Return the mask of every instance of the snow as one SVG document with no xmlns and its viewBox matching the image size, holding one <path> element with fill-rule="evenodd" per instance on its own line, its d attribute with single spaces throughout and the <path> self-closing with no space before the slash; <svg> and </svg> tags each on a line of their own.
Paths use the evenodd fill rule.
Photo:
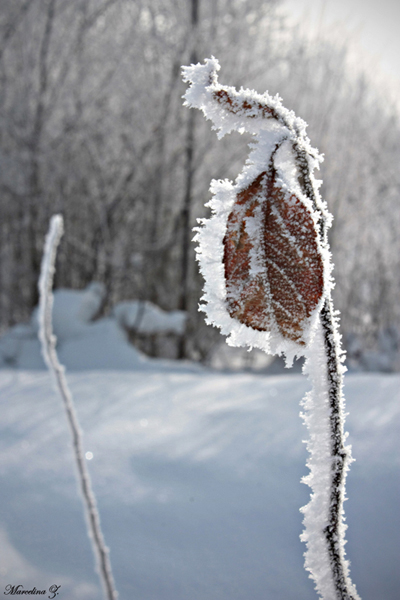
<svg viewBox="0 0 400 600">
<path fill-rule="evenodd" d="M 105 295 L 105 288 L 103 284 L 97 282 L 93 282 L 82 290 L 73 290 L 61 288 L 54 292 L 55 300 L 52 315 L 53 327 L 56 337 L 61 339 L 77 337 L 80 336 L 86 332 L 86 327 L 92 320 L 100 309 Z M 31 323 L 33 328 L 37 331 L 38 325 L 37 309 L 35 309 Z"/>
<path fill-rule="evenodd" d="M 117 304 L 112 310 L 111 315 L 93 321 L 100 309 L 106 291 L 102 284 L 94 282 L 82 290 L 57 289 L 54 293 L 53 318 L 53 328 L 57 341 L 57 351 L 60 362 L 70 370 L 105 369 L 126 369 L 145 368 L 146 363 L 152 360 L 144 356 L 128 341 L 127 330 L 131 329 L 144 334 L 162 334 L 171 333 L 180 334 L 184 329 L 186 316 L 183 311 L 165 312 L 150 302 L 129 301 Z M 38 338 L 38 312 L 36 307 L 29 323 L 13 327 L 0 338 L 0 368 L 45 369 Z"/>
<path fill-rule="evenodd" d="M 221 600 L 266 600 L 309 600 L 316 595 L 303 567 L 302 516 L 298 509 L 308 501 L 309 489 L 299 481 L 306 473 L 306 430 L 299 416 L 299 402 L 310 386 L 302 375 L 268 377 L 241 373 L 223 374 L 175 363 L 151 361 L 144 370 L 67 373 L 84 435 L 85 451 L 94 454 L 88 464 L 97 498 L 104 532 L 121 600 Z M 101 597 L 75 479 L 69 434 L 63 408 L 46 371 L 0 370 L 0 476 L 2 493 L 0 497 L 0 586 L 22 583 L 27 589 L 61 583 L 59 598 L 66 600 L 97 600 Z M 397 563 L 400 552 L 399 470 L 400 376 L 355 374 L 346 377 L 349 440 L 356 460 L 348 476 L 346 514 L 349 525 L 346 548 L 353 577 L 363 600 L 398 600 L 400 588 L 400 576 Z"/>
<path fill-rule="evenodd" d="M 178 310 L 167 312 L 152 303 L 148 301 L 126 301 L 118 304 L 114 307 L 113 314 L 121 328 L 130 329 L 140 333 L 148 334 L 165 333 L 174 333 L 181 336 L 184 332 L 186 319 L 186 312 Z"/>
<path fill-rule="evenodd" d="M 59 290 L 55 292 L 54 320 L 60 360 L 73 372 L 66 372 L 84 434 L 84 448 L 121 599 L 165 600 L 252 599 L 307 600 L 316 595 L 303 567 L 304 544 L 300 542 L 302 516 L 298 509 L 309 501 L 309 492 L 299 481 L 312 483 L 313 499 L 303 511 L 307 528 L 301 539 L 315 539 L 305 563 L 313 572 L 318 571 L 326 599 L 335 597 L 329 575 L 324 583 L 320 577 L 329 567 L 320 534 L 326 509 L 329 455 L 320 448 L 329 445 L 326 381 L 319 380 L 320 329 L 309 327 L 306 368 L 315 392 L 301 376 L 266 377 L 241 373 L 219 374 L 195 365 L 147 359 L 126 342 L 126 328 L 149 333 L 182 330 L 184 314 L 167 315 L 148 304 L 134 301 L 116 306 L 110 317 L 93 321 L 102 303 L 104 291 L 98 284 L 81 291 Z M 0 445 L 0 538 L 1 542 L 0 585 L 21 584 L 30 589 L 61 585 L 63 600 L 98 599 L 100 593 L 75 480 L 71 445 L 61 403 L 38 356 L 37 321 L 35 314 L 29 325 L 15 327 L 0 340 L 0 400 L 2 411 Z M 348 426 L 355 462 L 349 480 L 349 499 L 345 509 L 350 525 L 346 549 L 354 578 L 363 600 L 393 600 L 399 596 L 400 582 L 396 559 L 399 554 L 398 470 L 400 459 L 398 444 L 400 376 L 357 376 L 347 377 Z M 233 185 L 228 182 L 215 182 L 214 212 L 228 211 Z M 307 475 L 299 401 L 305 396 L 306 421 L 311 430 Z M 230 340 L 266 348 L 253 332 L 236 330 Z M 283 147 L 279 156 L 282 184 L 290 186 L 293 175 Z M 220 272 L 206 293 L 219 295 L 217 310 L 223 308 Z M 203 245 L 202 264 L 215 263 L 215 244 Z M 298 346 L 283 346 L 279 340 L 273 348 L 293 356 Z M 209 220 L 208 233 L 221 237 L 220 222 Z M 237 182 L 237 191 L 254 172 L 252 163 Z M 302 123 L 289 114 L 291 125 L 304 132 Z M 233 125 L 230 115 L 224 125 L 226 132 Z M 322 402 L 315 412 L 315 393 Z M 277 112 L 281 111 L 279 98 L 274 100 Z M 242 89 L 237 98 L 248 97 Z"/>
</svg>

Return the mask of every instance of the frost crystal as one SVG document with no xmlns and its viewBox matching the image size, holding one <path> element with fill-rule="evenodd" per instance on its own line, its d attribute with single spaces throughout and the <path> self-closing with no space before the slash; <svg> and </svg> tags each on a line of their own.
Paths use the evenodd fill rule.
<svg viewBox="0 0 400 600">
<path fill-rule="evenodd" d="M 253 134 L 257 143 L 250 144 L 250 156 L 234 184 L 228 180 L 212 182 L 211 219 L 200 219 L 201 227 L 196 229 L 197 257 L 205 282 L 202 308 L 208 322 L 219 327 L 230 345 L 257 347 L 269 353 L 284 354 L 288 367 L 295 356 L 306 356 L 305 369 L 314 387 L 303 403 L 306 410 L 304 419 L 310 431 L 308 466 L 311 474 L 304 480 L 313 490 L 310 503 L 303 508 L 305 529 L 301 539 L 307 543 L 305 565 L 324 600 L 357 600 L 359 596 L 350 580 L 344 549 L 343 505 L 346 473 L 351 460 L 350 448 L 344 445 L 344 400 L 342 392 L 342 351 L 331 299 L 332 280 L 331 276 L 332 264 L 326 235 L 332 219 L 318 192 L 320 184 L 312 175 L 322 159 L 310 145 L 305 122 L 283 107 L 280 98 L 220 85 L 217 78 L 220 63 L 213 57 L 200 64 L 183 67 L 183 79 L 191 84 L 185 95 L 185 105 L 199 109 L 211 120 L 219 138 L 234 130 Z"/>
<path fill-rule="evenodd" d="M 325 239 L 319 236 L 321 218 L 331 221 L 315 185 L 311 200 L 296 166 L 299 154 L 305 158 L 307 171 L 311 173 L 321 160 L 316 150 L 311 149 L 306 133 L 306 123 L 282 106 L 280 98 L 241 89 L 238 93 L 234 88 L 218 84 L 216 73 L 220 68 L 217 60 L 211 57 L 203 64 L 183 68 L 184 79 L 192 84 L 185 95 L 185 105 L 201 109 L 221 137 L 233 130 L 250 132 L 255 136 L 257 144 L 252 143 L 249 159 L 234 184 L 228 180 L 212 182 L 211 219 L 202 219 L 195 238 L 198 243 L 197 256 L 205 282 L 202 310 L 207 313 L 207 322 L 220 327 L 230 345 L 257 347 L 271 353 L 284 354 L 290 365 L 292 357 L 304 354 L 304 347 L 312 334 L 319 311 L 330 288 L 330 261 Z M 311 174 L 310 186 L 315 181 Z"/>
</svg>

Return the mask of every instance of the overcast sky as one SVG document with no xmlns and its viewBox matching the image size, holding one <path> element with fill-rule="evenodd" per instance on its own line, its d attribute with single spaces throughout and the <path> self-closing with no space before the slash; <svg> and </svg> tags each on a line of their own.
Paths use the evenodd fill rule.
<svg viewBox="0 0 400 600">
<path fill-rule="evenodd" d="M 321 22 L 325 28 L 329 28 L 336 24 L 352 33 L 352 37 L 356 40 L 365 55 L 370 58 L 371 70 L 379 69 L 391 83 L 400 103 L 400 0 L 283 0 L 283 10 L 295 20 L 302 19 L 304 26 L 309 30 L 315 32 Z"/>
</svg>

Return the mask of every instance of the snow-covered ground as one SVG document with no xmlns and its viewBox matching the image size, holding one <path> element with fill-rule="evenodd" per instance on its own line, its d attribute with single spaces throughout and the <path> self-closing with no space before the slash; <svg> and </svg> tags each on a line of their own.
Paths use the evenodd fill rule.
<svg viewBox="0 0 400 600">
<path fill-rule="evenodd" d="M 310 600 L 317 597 L 303 567 L 304 545 L 298 540 L 302 529 L 300 507 L 308 502 L 309 489 L 299 481 L 306 472 L 305 429 L 299 416 L 299 403 L 309 385 L 302 375 L 272 376 L 218 373 L 187 364 L 147 360 L 133 371 L 81 371 L 68 374 L 84 433 L 85 451 L 93 454 L 89 466 L 121 600 Z M 1 435 L 0 440 L 0 592 L 9 584 L 47 590 L 51 584 L 61 585 L 58 600 L 101 599 L 77 490 L 69 434 L 61 401 L 54 391 L 49 375 L 44 371 L 0 370 Z M 400 596 L 400 573 L 397 565 L 400 552 L 399 469 L 400 375 L 346 375 L 347 425 L 355 459 L 347 481 L 347 553 L 351 563 L 351 574 L 363 600 L 397 600 Z"/>
<path fill-rule="evenodd" d="M 105 369 L 129 370 L 137 368 L 145 368 L 148 361 L 128 340 L 128 331 L 149 334 L 182 333 L 185 325 L 186 316 L 183 311 L 166 312 L 150 302 L 134 301 L 118 303 L 109 316 L 95 320 L 103 302 L 105 291 L 104 285 L 94 282 L 82 290 L 59 289 L 55 291 L 52 315 L 53 330 L 57 340 L 57 352 L 61 363 L 70 370 Z M 38 334 L 38 308 L 34 309 L 29 323 L 16 325 L 0 337 L 0 369 L 12 367 L 17 369 L 38 370 L 45 369 Z"/>
<path fill-rule="evenodd" d="M 304 440 L 308 434 L 299 415 L 299 403 L 309 386 L 305 376 L 215 372 L 196 365 L 146 358 L 127 342 L 125 325 L 180 329 L 183 314 L 162 312 L 156 307 L 134 303 L 119 305 L 109 317 L 93 321 L 104 293 L 97 283 L 84 290 L 57 290 L 53 318 L 60 359 L 68 368 L 67 373 L 84 433 L 85 449 L 121 600 L 309 600 L 317 597 L 303 567 L 302 516 L 298 509 L 309 501 L 309 489 L 299 481 L 307 472 Z M 102 596 L 94 570 L 90 545 L 87 537 L 64 410 L 40 355 L 35 311 L 29 324 L 13 328 L 0 339 L 0 594 L 9 585 L 23 585 L 25 589 L 48 589 L 52 584 L 61 585 L 58 600 L 99 600 Z M 399 469 L 400 375 L 346 375 L 347 423 L 355 461 L 348 476 L 346 511 L 349 526 L 347 552 L 352 564 L 352 575 L 363 600 L 398 600 L 400 594 L 399 556 L 400 552 Z"/>
</svg>

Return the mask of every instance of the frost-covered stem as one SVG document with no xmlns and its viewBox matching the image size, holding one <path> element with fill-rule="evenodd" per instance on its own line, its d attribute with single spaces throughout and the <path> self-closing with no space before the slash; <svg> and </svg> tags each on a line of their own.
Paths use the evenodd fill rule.
<svg viewBox="0 0 400 600">
<path fill-rule="evenodd" d="M 304 416 L 310 432 L 309 448 L 311 456 L 308 464 L 311 471 L 310 477 L 305 479 L 314 492 L 310 504 L 302 509 L 306 516 L 304 521 L 306 529 L 301 539 L 307 542 L 306 565 L 316 583 L 317 589 L 325 600 L 358 600 L 359 596 L 349 577 L 349 570 L 344 551 L 346 527 L 343 522 L 343 505 L 345 497 L 345 483 L 348 467 L 352 460 L 350 448 L 345 446 L 344 422 L 343 370 L 341 362 L 342 350 L 330 292 L 321 307 L 320 316 L 322 342 L 319 351 L 325 355 L 325 364 L 311 366 L 313 350 L 304 370 L 310 374 L 314 389 L 310 398 L 306 398 L 304 404 L 313 415 Z M 318 207 L 306 152 L 298 144 L 295 148 L 300 184 L 304 192 L 318 210 Z M 318 529 L 321 525 L 329 560 L 330 576 L 334 587 L 325 581 L 324 568 L 315 565 L 321 561 L 318 554 L 321 549 L 318 540 L 321 533 Z M 329 450 L 326 454 L 318 446 L 318 427 L 329 429 Z M 327 223 L 322 215 L 319 224 L 319 233 L 322 245 L 327 246 Z M 316 480 L 322 473 L 328 478 L 324 485 L 320 488 Z M 313 522 L 312 513 L 322 509 L 326 512 Z M 322 443 L 327 433 L 323 431 L 320 439 Z M 321 374 L 316 373 L 319 369 L 323 370 Z M 327 465 L 327 471 L 323 464 L 324 460 Z M 317 531 L 311 531 L 317 525 Z M 322 414 L 325 410 L 327 418 Z"/>
<path fill-rule="evenodd" d="M 327 490 L 329 497 L 327 504 L 328 508 L 327 523 L 323 531 L 328 550 L 335 589 L 338 600 L 356 600 L 358 596 L 348 576 L 348 567 L 344 557 L 344 534 L 345 530 L 342 521 L 346 473 L 351 460 L 350 448 L 345 446 L 344 423 L 343 370 L 340 358 L 342 354 L 338 332 L 330 293 L 321 308 L 320 319 L 323 335 L 323 343 L 326 360 L 326 373 L 328 398 L 330 453 L 329 460 L 331 465 L 330 472 L 330 481 Z M 316 196 L 312 183 L 307 155 L 303 148 L 296 143 L 295 148 L 300 184 L 304 192 L 318 210 Z M 323 245 L 327 246 L 327 228 L 325 219 L 321 217 L 319 225 L 319 234 Z"/>
<path fill-rule="evenodd" d="M 340 350 L 338 340 L 335 334 L 335 322 L 331 300 L 327 298 L 321 310 L 320 317 L 323 330 L 324 344 L 327 362 L 328 395 L 330 412 L 329 416 L 331 451 L 331 479 L 329 491 L 330 497 L 328 520 L 324 532 L 332 567 L 332 572 L 338 599 L 343 600 L 355 600 L 356 596 L 351 593 L 349 587 L 353 587 L 347 576 L 347 569 L 344 563 L 344 542 L 341 530 L 345 484 L 347 466 L 351 459 L 350 450 L 344 446 L 343 409 L 343 396 L 342 391 L 343 381 L 340 360 Z"/>
<path fill-rule="evenodd" d="M 324 600 L 360 600 L 357 592 L 349 577 L 349 566 L 344 552 L 346 526 L 343 521 L 343 504 L 345 496 L 345 479 L 351 459 L 350 447 L 345 447 L 344 420 L 344 400 L 342 389 L 344 368 L 341 363 L 340 339 L 330 297 L 324 301 L 320 314 L 319 325 L 307 351 L 304 371 L 308 374 L 312 384 L 312 389 L 306 396 L 302 403 L 306 410 L 303 416 L 309 431 L 309 439 L 307 443 L 309 454 L 307 462 L 310 472 L 302 481 L 312 488 L 311 501 L 301 509 L 304 514 L 304 531 L 301 536 L 302 541 L 306 542 L 305 565 L 315 582 L 317 590 Z"/>
<path fill-rule="evenodd" d="M 327 409 L 329 418 L 326 424 L 329 429 L 329 453 L 326 457 L 329 467 L 329 480 L 325 488 L 328 496 L 323 503 L 327 510 L 323 532 L 328 552 L 332 579 L 337 600 L 355 600 L 359 597 L 349 577 L 348 564 L 344 557 L 345 527 L 343 523 L 343 504 L 345 497 L 345 480 L 351 457 L 350 448 L 345 446 L 344 421 L 343 372 L 341 361 L 342 353 L 337 323 L 334 314 L 332 299 L 329 293 L 322 306 L 320 313 L 320 319 L 326 364 L 320 366 L 325 369 L 326 387 L 323 382 L 319 390 L 320 398 L 315 398 L 315 402 L 322 404 L 324 391 L 327 391 Z M 316 195 L 312 181 L 307 153 L 299 144 L 295 144 L 294 148 L 299 176 L 299 182 L 303 191 L 312 202 L 316 210 L 318 210 Z M 323 246 L 328 247 L 326 219 L 322 215 L 319 224 L 319 235 Z M 322 577 L 308 559 L 306 553 L 306 561 L 320 592 Z M 313 543 L 313 536 L 308 536 L 306 531 L 304 535 L 311 557 L 315 550 L 311 547 Z M 312 418 L 306 419 L 312 437 L 313 433 Z M 310 450 L 312 456 L 314 448 L 311 441 Z M 315 494 L 315 484 L 309 482 Z M 313 457 L 311 456 L 310 467 L 312 472 Z M 305 518 L 306 527 L 311 525 Z M 313 367 L 307 366 L 306 370 L 310 371 Z M 312 499 L 310 505 L 314 504 Z"/>
<path fill-rule="evenodd" d="M 91 542 L 96 561 L 97 569 L 105 596 L 109 600 L 116 600 L 118 596 L 113 578 L 108 549 L 105 544 L 101 528 L 99 514 L 95 497 L 93 492 L 89 473 L 86 467 L 83 448 L 82 434 L 69 387 L 66 379 L 64 367 L 60 364 L 56 351 L 56 340 L 52 328 L 52 316 L 53 298 L 52 289 L 57 248 L 63 233 L 63 220 L 61 215 L 54 215 L 51 220 L 44 251 L 39 282 L 39 337 L 45 362 L 53 377 L 62 399 L 70 428 L 80 488 L 83 500 L 85 516 L 87 521 L 89 538 Z"/>
<path fill-rule="evenodd" d="M 356 600 L 360 598 L 351 582 L 344 550 L 346 528 L 343 518 L 346 473 L 351 460 L 350 448 L 344 445 L 344 405 L 340 337 L 331 299 L 332 265 L 327 236 L 332 218 L 318 192 L 318 184 L 312 173 L 321 161 L 318 151 L 312 148 L 306 133 L 306 124 L 283 106 L 280 98 L 219 84 L 217 75 L 220 65 L 213 56 L 203 64 L 183 68 L 183 79 L 191 84 L 185 95 L 185 105 L 203 110 L 206 118 L 211 120 L 220 138 L 234 130 L 252 134 L 256 139 L 245 167 L 234 185 L 228 180 L 212 182 L 211 219 L 203 219 L 195 239 L 199 242 L 197 253 L 205 283 L 202 309 L 207 315 L 207 321 L 220 327 L 230 345 L 258 347 L 269 353 L 284 354 L 289 365 L 294 355 L 306 357 L 304 370 L 309 376 L 313 387 L 303 402 L 305 409 L 304 419 L 309 430 L 309 475 L 302 480 L 312 488 L 310 503 L 303 508 L 305 529 L 300 539 L 307 543 L 305 563 L 323 600 Z"/>
</svg>

